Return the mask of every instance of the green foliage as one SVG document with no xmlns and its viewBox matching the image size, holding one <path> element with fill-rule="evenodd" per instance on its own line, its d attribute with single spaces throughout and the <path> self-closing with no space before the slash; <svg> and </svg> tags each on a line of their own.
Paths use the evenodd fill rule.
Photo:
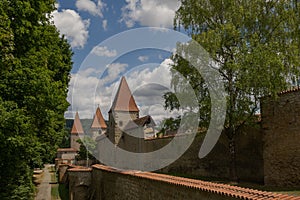
<svg viewBox="0 0 300 200">
<path fill-rule="evenodd" d="M 83 139 L 79 139 L 76 141 L 80 144 L 80 148 L 79 150 L 77 159 L 80 160 L 86 160 L 88 155 L 89 160 L 90 159 L 91 159 L 95 160 L 95 156 L 94 158 L 93 154 L 96 149 L 96 141 L 92 139 L 92 138 L 88 136 L 84 136 L 84 138 Z"/>
<path fill-rule="evenodd" d="M 177 131 L 179 129 L 181 118 L 179 117 L 175 118 L 175 119 L 171 117 L 171 118 L 164 119 L 161 123 L 161 127 L 159 129 L 160 131 L 156 134 L 159 135 L 161 134 L 164 135 L 169 131 Z"/>
<path fill-rule="evenodd" d="M 64 136 L 60 145 L 59 144 L 59 148 L 70 148 L 70 132 L 71 130 L 67 128 L 65 128 L 64 132 Z"/>
<path fill-rule="evenodd" d="M 300 2 L 293 0 L 286 1 L 264 0 L 255 0 L 251 1 L 243 0 L 181 0 L 181 6 L 176 13 L 176 17 L 174 21 L 175 29 L 179 29 L 183 27 L 190 35 L 197 42 L 208 52 L 215 63 L 215 70 L 219 71 L 227 93 L 227 110 L 225 126 L 225 131 L 231 143 L 231 150 L 230 151 L 234 158 L 235 151 L 234 138 L 244 124 L 255 121 L 253 119 L 254 113 L 259 110 L 259 99 L 264 96 L 270 95 L 275 97 L 278 92 L 298 83 L 299 77 L 300 55 L 300 31 L 299 27 L 300 17 Z M 179 91 L 183 84 L 190 84 L 194 89 L 199 99 L 199 103 L 201 119 L 201 126 L 207 127 L 209 120 L 211 105 L 209 98 L 208 85 L 204 81 L 200 74 L 188 63 L 178 56 L 173 56 L 174 65 L 172 67 L 172 72 L 173 76 L 172 81 L 175 91 Z M 167 108 L 175 109 L 180 106 L 172 94 L 169 93 L 165 95 L 165 104 Z M 183 76 L 188 81 L 181 81 L 179 76 Z M 178 49 L 182 46 L 178 44 Z"/>
<path fill-rule="evenodd" d="M 72 64 L 71 59 L 72 53 L 69 45 L 64 38 L 60 38 L 57 30 L 49 20 L 50 13 L 54 10 L 54 0 L 44 0 L 40 1 L 28 0 L 1 0 L 0 5 L 0 108 L 0 147 L 1 151 L 0 162 L 0 199 L 32 199 L 32 169 L 35 167 L 41 167 L 44 162 L 52 162 L 57 148 L 65 134 L 64 131 L 64 113 L 68 106 L 68 102 L 66 101 L 69 78 L 69 74 Z"/>
<path fill-rule="evenodd" d="M 224 82 L 228 96 L 228 109 L 226 127 L 228 128 L 237 127 L 249 118 L 254 112 L 258 110 L 258 102 L 260 97 L 267 95 L 275 95 L 282 90 L 297 82 L 299 72 L 298 68 L 300 64 L 299 56 L 300 52 L 299 29 L 299 18 L 300 8 L 299 1 L 266 1 L 262 0 L 248 1 L 231 0 L 227 1 L 203 0 L 181 0 L 182 4 L 176 14 L 175 24 L 175 28 L 184 27 L 187 32 L 200 44 L 208 51 L 216 64 Z M 201 76 L 188 62 L 177 56 L 173 56 L 174 63 L 173 70 L 173 85 L 175 89 L 180 87 L 179 74 L 187 79 L 198 94 L 199 100 L 200 110 L 204 111 L 201 116 L 205 116 L 202 120 L 209 120 L 208 114 L 210 110 L 207 88 L 206 84 Z M 166 107 L 173 109 L 178 107 L 171 94 L 166 94 Z"/>
</svg>

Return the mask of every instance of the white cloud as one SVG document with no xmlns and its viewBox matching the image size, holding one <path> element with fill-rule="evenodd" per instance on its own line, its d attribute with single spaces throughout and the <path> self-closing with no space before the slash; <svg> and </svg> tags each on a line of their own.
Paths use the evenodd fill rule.
<svg viewBox="0 0 300 200">
<path fill-rule="evenodd" d="M 87 41 L 89 33 L 88 28 L 90 24 L 90 20 L 83 20 L 78 13 L 73 10 L 68 9 L 66 10 L 61 11 L 63 12 L 54 11 L 52 14 L 54 23 L 60 32 L 61 35 L 65 35 L 68 40 L 69 40 L 72 47 L 78 47 L 83 48 Z"/>
<path fill-rule="evenodd" d="M 139 56 L 138 59 L 139 60 L 142 62 L 146 62 L 149 58 L 148 56 Z"/>
<path fill-rule="evenodd" d="M 98 0 L 96 4 L 93 0 L 77 0 L 76 2 L 76 6 L 79 11 L 85 11 L 90 13 L 91 15 L 103 17 L 103 13 L 102 12 L 105 5 L 101 0 Z"/>
<path fill-rule="evenodd" d="M 73 112 L 78 110 L 81 119 L 88 118 L 92 118 L 93 114 L 94 106 L 94 102 L 95 88 L 100 80 L 96 77 L 90 76 L 95 70 L 93 68 L 89 68 L 87 69 L 75 74 L 71 74 L 70 86 L 69 87 L 68 100 L 71 104 L 72 110 L 67 113 L 69 115 Z"/>
<path fill-rule="evenodd" d="M 115 50 L 109 50 L 108 47 L 104 46 L 97 46 L 93 48 L 92 53 L 93 54 L 98 56 L 113 57 L 117 55 L 117 51 Z"/>
<path fill-rule="evenodd" d="M 60 6 L 58 2 L 57 2 L 54 4 L 56 9 L 59 9 Z"/>
<path fill-rule="evenodd" d="M 107 76 L 103 77 L 100 81 L 103 85 L 106 84 L 110 83 L 114 81 L 119 77 L 121 73 L 125 72 L 125 71 L 128 66 L 128 64 L 120 63 L 113 63 L 111 64 L 105 67 L 107 67 Z"/>
<path fill-rule="evenodd" d="M 105 31 L 107 30 L 107 26 L 108 22 L 107 20 L 103 20 L 102 22 L 102 26 Z"/>
<path fill-rule="evenodd" d="M 101 109 L 106 119 L 108 118 L 107 113 L 111 105 L 112 98 L 114 89 L 117 85 L 117 82 L 113 82 L 125 71 L 129 64 L 119 63 L 114 63 L 107 66 L 106 76 L 100 79 L 94 75 L 100 72 L 97 68 L 91 67 L 80 71 L 75 74 L 71 74 L 71 79 L 70 83 L 68 96 L 68 100 L 71 104 L 71 108 L 65 114 L 66 117 L 70 117 L 74 116 L 74 112 L 78 111 L 81 119 L 92 118 L 95 112 L 95 109 L 98 104 L 100 104 Z"/>
<path fill-rule="evenodd" d="M 124 21 L 128 27 L 133 27 L 136 22 L 143 26 L 147 26 L 160 27 L 169 28 L 173 26 L 173 20 L 175 16 L 175 12 L 180 6 L 180 2 L 173 0 L 126 0 L 127 5 L 122 8 L 122 17 L 121 21 Z"/>
<path fill-rule="evenodd" d="M 159 122 L 165 118 L 169 118 L 169 117 L 178 115 L 178 111 L 169 112 L 164 109 L 164 103 L 163 94 L 168 91 L 171 91 L 171 81 L 170 64 L 173 62 L 169 59 L 165 59 L 159 66 L 152 70 L 148 69 L 148 68 L 141 71 L 134 71 L 131 73 L 126 75 L 127 81 L 132 93 L 133 93 L 136 101 L 139 106 L 140 110 L 140 116 L 151 115 L 156 122 Z"/>
<path fill-rule="evenodd" d="M 70 111 L 66 114 L 74 113 L 77 109 L 81 118 L 92 118 L 95 112 L 96 107 L 99 103 L 104 119 L 108 119 L 108 112 L 111 106 L 114 96 L 119 84 L 118 80 L 121 74 L 125 73 L 129 65 L 122 63 L 114 63 L 109 65 L 107 69 L 106 76 L 99 79 L 92 75 L 98 71 L 94 68 L 90 68 L 73 75 L 71 81 L 69 89 L 70 90 L 68 99 L 72 104 L 73 111 Z M 169 64 L 173 62 L 169 59 L 166 59 L 161 65 L 153 69 L 149 68 L 141 70 L 130 71 L 125 75 L 129 86 L 140 109 L 140 116 L 151 115 L 156 122 L 157 123 L 166 118 L 178 116 L 181 112 L 175 111 L 171 112 L 164 110 L 164 100 L 162 96 L 165 92 L 170 90 L 171 75 L 169 69 L 170 69 Z M 76 90 L 73 90 L 75 85 L 75 79 L 76 81 Z"/>
</svg>

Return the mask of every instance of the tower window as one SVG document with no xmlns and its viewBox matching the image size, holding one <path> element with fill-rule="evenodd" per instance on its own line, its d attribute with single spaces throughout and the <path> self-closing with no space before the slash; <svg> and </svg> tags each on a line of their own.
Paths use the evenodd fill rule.
<svg viewBox="0 0 300 200">
<path fill-rule="evenodd" d="M 123 126 L 123 121 L 119 121 L 119 125 L 120 127 Z"/>
</svg>

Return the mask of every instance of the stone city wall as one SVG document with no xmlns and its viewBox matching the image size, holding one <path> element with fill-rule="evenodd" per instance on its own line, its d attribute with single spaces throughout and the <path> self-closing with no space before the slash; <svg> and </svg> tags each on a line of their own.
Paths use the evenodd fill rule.
<svg viewBox="0 0 300 200">
<path fill-rule="evenodd" d="M 266 185 L 279 186 L 294 186 L 292 187 L 300 186 L 300 91 L 298 90 L 292 91 L 282 92 L 277 99 L 264 98 L 262 102 L 262 126 L 264 134 L 264 152 L 263 156 L 264 160 L 264 181 Z"/>
</svg>

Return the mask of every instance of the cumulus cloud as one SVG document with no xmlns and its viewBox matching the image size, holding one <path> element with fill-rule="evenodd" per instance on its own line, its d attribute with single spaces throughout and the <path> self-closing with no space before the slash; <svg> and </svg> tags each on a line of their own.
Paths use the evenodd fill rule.
<svg viewBox="0 0 300 200">
<path fill-rule="evenodd" d="M 82 119 L 88 118 L 92 118 L 95 112 L 95 109 L 98 104 L 100 104 L 101 109 L 106 119 L 108 118 L 107 113 L 111 105 L 111 102 L 113 98 L 113 92 L 117 86 L 118 82 L 116 80 L 120 75 L 120 74 L 124 72 L 128 66 L 128 64 L 122 63 L 114 63 L 107 66 L 107 70 L 104 76 L 100 78 L 94 75 L 99 73 L 99 69 L 92 67 L 81 70 L 75 74 L 71 74 L 71 79 L 70 83 L 68 96 L 68 100 L 71 104 L 69 111 L 65 113 L 65 116 L 71 118 L 74 116 L 74 112 L 78 111 Z"/>
<path fill-rule="evenodd" d="M 178 116 L 179 112 L 175 111 L 169 112 L 164 109 L 164 103 L 163 94 L 169 91 L 172 91 L 171 86 L 171 79 L 170 66 L 173 62 L 169 59 L 166 59 L 157 67 L 152 70 L 148 68 L 140 71 L 134 71 L 126 76 L 128 84 L 140 109 L 140 116 L 151 115 L 157 123 L 161 121 L 165 118 L 168 118 L 172 116 Z"/>
<path fill-rule="evenodd" d="M 69 87 L 68 100 L 71 104 L 71 108 L 68 113 L 65 114 L 68 116 L 73 116 L 73 112 L 78 110 L 79 114 L 80 114 L 80 118 L 84 119 L 85 118 L 92 118 L 93 114 L 92 112 L 94 108 L 94 102 L 95 88 L 100 80 L 97 77 L 89 76 L 96 71 L 92 68 L 87 68 L 89 69 L 83 70 L 75 74 L 71 74 L 71 78 Z"/>
<path fill-rule="evenodd" d="M 60 6 L 58 2 L 57 2 L 54 4 L 56 9 L 59 9 Z"/>
<path fill-rule="evenodd" d="M 108 22 L 107 20 L 103 20 L 102 22 L 102 26 L 104 30 L 107 30 L 107 26 Z"/>
<path fill-rule="evenodd" d="M 77 0 L 76 2 L 76 6 L 79 11 L 84 11 L 88 12 L 92 15 L 94 16 L 98 16 L 103 17 L 103 13 L 102 12 L 105 5 L 101 0 L 98 0 L 96 4 L 93 0 Z"/>
<path fill-rule="evenodd" d="M 128 27 L 133 27 L 136 22 L 143 26 L 148 26 L 159 27 L 170 28 L 173 24 L 173 20 L 175 16 L 175 12 L 180 6 L 180 2 L 172 0 L 126 0 L 126 5 L 122 9 L 122 17 L 121 21 L 125 22 Z"/>
<path fill-rule="evenodd" d="M 109 50 L 108 47 L 104 46 L 97 46 L 95 47 L 94 47 L 91 53 L 98 56 L 113 57 L 117 55 L 117 51 L 115 50 Z"/>
<path fill-rule="evenodd" d="M 128 64 L 122 63 L 113 63 L 106 66 L 107 68 L 107 74 L 104 78 L 103 76 L 100 81 L 103 85 L 106 84 L 110 83 L 116 80 L 120 75 L 121 74 L 125 71 L 128 66 Z"/>
<path fill-rule="evenodd" d="M 54 11 L 52 14 L 53 18 L 53 22 L 60 32 L 61 35 L 65 35 L 68 40 L 69 40 L 72 47 L 76 47 L 83 48 L 87 41 L 89 33 L 88 28 L 90 24 L 90 20 L 83 20 L 77 12 L 73 10 L 68 9 L 66 10 L 61 11 L 63 12 Z"/>
<path fill-rule="evenodd" d="M 148 56 L 139 56 L 138 59 L 139 60 L 142 62 L 146 62 L 149 58 Z"/>
<path fill-rule="evenodd" d="M 173 62 L 167 58 L 164 62 L 154 69 L 148 68 L 140 70 L 131 70 L 126 73 L 128 69 L 128 65 L 123 63 L 114 63 L 108 66 L 104 76 L 99 78 L 92 75 L 98 71 L 95 69 L 89 68 L 74 75 L 73 73 L 70 85 L 70 91 L 68 99 L 70 103 L 72 103 L 73 113 L 78 110 L 81 118 L 92 118 L 95 112 L 96 107 L 99 103 L 104 119 L 108 119 L 108 112 L 110 108 L 116 92 L 119 85 L 119 81 L 121 74 L 125 74 L 128 84 L 140 110 L 140 116 L 151 115 L 156 122 L 158 123 L 166 118 L 179 116 L 180 112 L 176 111 L 169 112 L 164 109 L 164 100 L 162 96 L 165 92 L 170 91 L 170 87 L 171 77 L 169 65 Z"/>
</svg>

